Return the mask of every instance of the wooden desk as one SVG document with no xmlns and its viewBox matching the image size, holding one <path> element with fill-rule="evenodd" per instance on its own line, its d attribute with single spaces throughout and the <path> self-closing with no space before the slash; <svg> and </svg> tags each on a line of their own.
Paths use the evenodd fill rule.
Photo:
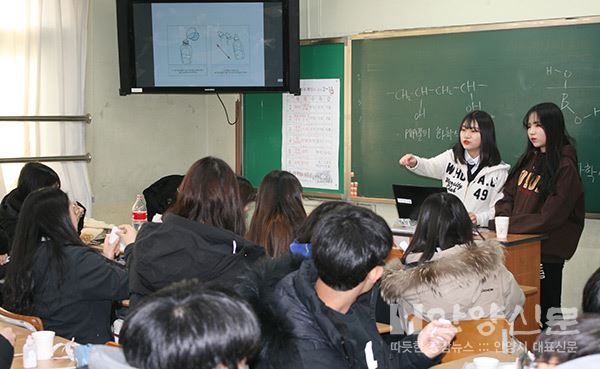
<svg viewBox="0 0 600 369">
<path fill-rule="evenodd" d="M 28 335 L 30 335 L 32 332 L 24 328 L 3 322 L 0 322 L 0 329 L 7 327 L 12 328 L 16 335 L 16 340 L 14 350 L 15 356 L 10 369 L 22 369 L 23 367 L 22 349 Z M 75 362 L 68 359 L 53 359 L 49 360 L 39 360 L 37 364 L 37 369 L 56 368 L 61 368 L 65 369 L 70 368 L 75 368 L 76 366 Z M 61 343 L 67 343 L 70 341 L 60 336 L 55 336 L 54 344 Z M 65 355 L 63 350 L 60 347 L 54 355 L 59 357 Z"/>
<path fill-rule="evenodd" d="M 491 357 L 498 359 L 501 363 L 506 362 L 515 362 L 517 358 L 511 355 L 498 352 L 490 352 L 478 354 L 465 358 L 452 361 L 447 363 L 436 365 L 430 368 L 435 369 L 462 369 L 464 366 L 464 364 L 473 360 L 473 358 L 482 356 Z"/>
<path fill-rule="evenodd" d="M 535 315 L 536 306 L 540 305 L 540 274 L 541 252 L 541 241 L 547 237 L 544 235 L 520 234 L 509 234 L 506 240 L 497 239 L 495 232 L 489 230 L 485 230 L 480 233 L 487 239 L 495 239 L 505 246 L 506 252 L 505 264 L 507 268 L 513 275 L 519 285 L 530 287 L 524 290 L 525 296 L 524 312 L 514 321 L 514 328 L 515 336 L 522 342 L 526 344 L 529 350 L 533 350 L 533 345 L 539 333 L 540 328 Z"/>
<path fill-rule="evenodd" d="M 391 333 L 392 329 L 392 326 L 388 324 L 382 323 L 377 322 L 376 325 L 377 325 L 378 333 L 380 334 L 384 334 Z"/>
<path fill-rule="evenodd" d="M 527 234 L 509 234 L 506 240 L 497 239 L 495 232 L 485 229 L 480 229 L 480 232 L 486 240 L 496 240 L 502 244 L 506 249 L 505 260 L 505 264 L 507 268 L 513 275 L 519 285 L 524 286 L 525 299 L 524 312 L 514 321 L 514 328 L 515 336 L 531 350 L 536 339 L 539 333 L 539 326 L 535 316 L 535 310 L 540 302 L 540 278 L 539 280 L 541 257 L 541 241 L 547 237 L 543 235 Z M 393 248 L 385 261 L 402 256 L 402 250 Z M 413 236 L 405 232 L 394 232 L 395 235 L 406 236 Z"/>
</svg>

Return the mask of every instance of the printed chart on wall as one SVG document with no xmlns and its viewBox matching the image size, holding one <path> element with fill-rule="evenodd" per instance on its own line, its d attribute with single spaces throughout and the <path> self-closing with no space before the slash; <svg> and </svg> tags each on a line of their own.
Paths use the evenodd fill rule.
<svg viewBox="0 0 600 369">
<path fill-rule="evenodd" d="M 301 97 L 288 94 L 283 94 L 282 121 L 282 169 L 290 172 L 297 176 L 303 187 L 308 187 L 335 190 L 339 188 L 338 152 L 339 148 L 340 121 L 339 117 L 340 83 L 339 79 L 303 79 L 300 83 L 302 93 Z"/>
<path fill-rule="evenodd" d="M 224 76 L 235 85 L 260 85 L 264 83 L 264 51 L 262 41 L 264 37 L 263 8 L 260 3 L 236 4 L 236 11 L 232 12 L 229 3 L 220 6 L 213 4 L 157 3 L 152 5 L 152 29 L 154 41 L 155 82 L 157 86 L 206 85 L 222 85 Z"/>
</svg>

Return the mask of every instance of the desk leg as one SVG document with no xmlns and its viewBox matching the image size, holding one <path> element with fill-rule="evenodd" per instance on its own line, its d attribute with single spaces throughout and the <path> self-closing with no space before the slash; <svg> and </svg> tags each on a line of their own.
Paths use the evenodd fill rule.
<svg viewBox="0 0 600 369">
<path fill-rule="evenodd" d="M 537 338 L 540 327 L 535 315 L 536 308 L 540 302 L 540 279 L 539 279 L 541 255 L 541 241 L 533 241 L 513 246 L 506 247 L 506 259 L 505 263 L 508 270 L 512 273 L 519 284 L 528 286 L 535 287 L 535 291 L 526 294 L 526 298 L 524 308 L 524 312 L 517 319 L 514 324 L 514 328 L 517 339 L 526 344 L 529 350 L 533 349 L 533 344 Z"/>
</svg>

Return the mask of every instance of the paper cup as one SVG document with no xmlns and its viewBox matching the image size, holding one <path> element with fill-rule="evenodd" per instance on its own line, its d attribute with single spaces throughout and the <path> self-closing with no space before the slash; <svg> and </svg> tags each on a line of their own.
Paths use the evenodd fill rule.
<svg viewBox="0 0 600 369">
<path fill-rule="evenodd" d="M 119 343 L 120 330 L 121 330 L 123 322 L 123 319 L 116 319 L 113 323 L 112 328 L 114 340 L 117 343 Z"/>
<path fill-rule="evenodd" d="M 478 357 L 473 359 L 473 362 L 475 369 L 497 369 L 499 364 L 499 360 L 491 357 Z"/>
<path fill-rule="evenodd" d="M 509 217 L 503 216 L 496 216 L 495 219 L 496 234 L 497 238 L 502 239 L 507 239 L 508 232 L 509 226 Z"/>
<path fill-rule="evenodd" d="M 54 351 L 54 343 L 55 331 L 38 331 L 31 333 L 35 344 L 36 350 L 37 360 L 47 360 L 52 358 Z"/>
</svg>

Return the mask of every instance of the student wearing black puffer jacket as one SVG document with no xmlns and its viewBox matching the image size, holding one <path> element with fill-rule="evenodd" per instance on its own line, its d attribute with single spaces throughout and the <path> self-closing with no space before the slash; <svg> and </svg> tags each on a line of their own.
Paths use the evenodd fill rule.
<svg viewBox="0 0 600 369">
<path fill-rule="evenodd" d="M 245 229 L 245 218 L 239 192 L 237 178 L 231 168 L 222 160 L 212 157 L 206 157 L 195 162 L 189 169 L 179 187 L 176 202 L 166 213 L 161 224 L 153 223 L 144 224 L 138 235 L 130 225 L 121 225 L 120 239 L 127 245 L 125 252 L 129 273 L 131 298 L 130 306 L 135 307 L 142 298 L 172 283 L 187 279 L 195 278 L 202 282 L 229 281 L 245 271 L 247 267 L 265 255 L 262 247 L 244 239 Z"/>
<path fill-rule="evenodd" d="M 455 335 L 455 329 L 449 324 L 436 321 L 425 327 L 419 336 L 413 335 L 404 338 L 398 347 L 409 347 L 408 352 L 393 352 L 380 336 L 375 323 L 374 306 L 378 292 L 377 283 L 383 271 L 382 265 L 392 243 L 391 231 L 383 219 L 367 209 L 352 206 L 346 209 L 324 216 L 317 225 L 312 240 L 314 259 L 303 260 L 297 256 L 267 262 L 246 275 L 236 285 L 238 292 L 254 306 L 261 323 L 263 338 L 261 354 L 249 366 L 254 369 L 283 369 L 376 368 L 380 369 L 403 368 L 427 368 L 436 363 L 438 356 Z"/>
</svg>

